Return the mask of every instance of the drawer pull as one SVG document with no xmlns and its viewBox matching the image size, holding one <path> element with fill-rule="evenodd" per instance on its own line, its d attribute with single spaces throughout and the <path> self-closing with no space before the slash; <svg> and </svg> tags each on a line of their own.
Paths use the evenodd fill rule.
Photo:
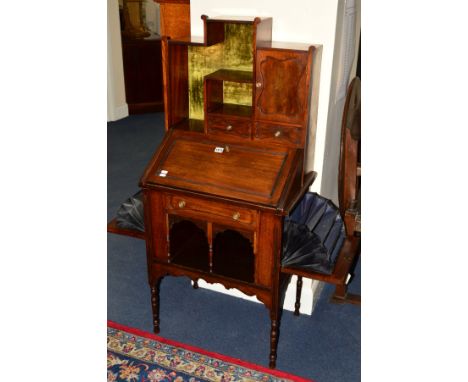
<svg viewBox="0 0 468 382">
<path fill-rule="evenodd" d="M 227 131 L 231 131 L 233 127 L 232 125 L 228 125 L 226 128 Z"/>
<path fill-rule="evenodd" d="M 235 212 L 232 216 L 233 220 L 237 221 L 237 219 L 238 221 L 240 217 L 240 213 L 239 212 Z"/>
<path fill-rule="evenodd" d="M 257 82 L 256 85 L 257 88 L 259 88 L 263 85 L 262 84 L 261 82 Z"/>
<path fill-rule="evenodd" d="M 186 206 L 186 202 L 184 200 L 180 200 L 178 204 L 179 208 L 184 208 Z"/>
<path fill-rule="evenodd" d="M 279 131 L 276 131 L 274 135 L 275 137 L 279 137 L 281 135 L 281 131 L 277 130 Z"/>
</svg>

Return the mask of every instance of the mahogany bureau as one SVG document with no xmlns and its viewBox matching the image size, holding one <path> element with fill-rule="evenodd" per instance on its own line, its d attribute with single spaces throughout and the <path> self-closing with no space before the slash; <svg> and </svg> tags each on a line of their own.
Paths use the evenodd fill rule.
<svg viewBox="0 0 468 382">
<path fill-rule="evenodd" d="M 315 173 L 304 174 L 309 112 L 309 104 L 314 46 L 271 42 L 272 18 L 210 18 L 202 16 L 205 33 L 203 39 L 163 37 L 162 48 L 166 136 L 139 181 L 144 193 L 145 224 L 148 268 L 152 299 L 154 332 L 159 333 L 159 285 L 164 275 L 187 276 L 196 282 L 200 278 L 210 283 L 220 283 L 227 288 L 236 288 L 248 295 L 255 295 L 269 309 L 271 318 L 270 367 L 275 368 L 280 312 L 285 288 L 289 280 L 280 275 L 283 219 L 306 191 L 315 178 Z"/>
</svg>

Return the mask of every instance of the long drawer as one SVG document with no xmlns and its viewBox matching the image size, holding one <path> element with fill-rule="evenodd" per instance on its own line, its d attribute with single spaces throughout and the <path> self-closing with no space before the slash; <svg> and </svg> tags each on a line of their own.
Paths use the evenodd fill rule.
<svg viewBox="0 0 468 382">
<path fill-rule="evenodd" d="M 228 204 L 216 202 L 184 196 L 172 195 L 166 195 L 165 201 L 166 211 L 174 214 L 190 216 L 209 221 L 226 224 L 232 226 L 243 226 L 246 228 L 255 228 L 257 225 L 258 215 L 257 211 Z"/>
</svg>

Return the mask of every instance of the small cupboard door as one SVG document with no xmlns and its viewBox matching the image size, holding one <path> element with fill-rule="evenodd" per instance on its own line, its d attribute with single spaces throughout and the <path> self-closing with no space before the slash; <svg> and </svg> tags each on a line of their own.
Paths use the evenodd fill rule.
<svg viewBox="0 0 468 382">
<path fill-rule="evenodd" d="M 255 116 L 257 120 L 276 122 L 281 122 L 302 125 L 307 121 L 310 74 L 309 51 L 296 51 L 265 49 L 258 49 L 256 59 L 256 84 L 255 107 Z"/>
</svg>

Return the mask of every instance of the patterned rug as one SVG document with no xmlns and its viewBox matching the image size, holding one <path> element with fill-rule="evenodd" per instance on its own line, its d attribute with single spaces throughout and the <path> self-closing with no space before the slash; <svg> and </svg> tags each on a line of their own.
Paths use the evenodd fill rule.
<svg viewBox="0 0 468 382">
<path fill-rule="evenodd" d="M 253 381 L 272 382 L 312 382 L 308 380 L 279 371 L 266 368 L 190 346 L 174 342 L 155 335 L 108 321 L 107 336 L 107 382 L 198 382 L 205 381 L 228 382 L 249 382 Z"/>
</svg>

